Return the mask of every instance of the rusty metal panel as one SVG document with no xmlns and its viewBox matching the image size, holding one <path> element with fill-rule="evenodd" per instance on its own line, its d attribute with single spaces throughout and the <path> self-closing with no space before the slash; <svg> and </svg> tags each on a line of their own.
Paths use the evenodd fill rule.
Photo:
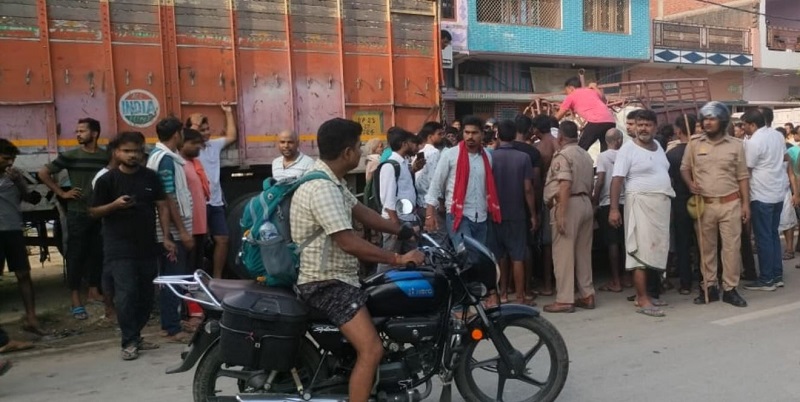
<svg viewBox="0 0 800 402">
<path fill-rule="evenodd" d="M 158 0 L 111 0 L 110 4 L 112 40 L 115 42 L 126 43 L 149 43 L 154 44 L 159 43 L 159 28 L 158 13 L 154 11 L 158 5 Z"/>
<path fill-rule="evenodd" d="M 140 130 L 153 141 L 155 122 L 172 112 L 184 118 L 192 111 L 207 114 L 214 132 L 220 132 L 225 121 L 217 103 L 224 100 L 238 103 L 235 108 L 244 151 L 227 153 L 227 164 L 266 164 L 278 155 L 275 134 L 289 127 L 301 133 L 301 148 L 310 155 L 317 155 L 314 139 L 318 126 L 328 118 L 366 116 L 380 121 L 365 134 L 381 136 L 393 121 L 415 131 L 437 105 L 435 3 L 425 0 L 2 0 L 0 23 L 0 54 L 23 53 L 25 57 L 3 60 L 0 75 L 0 132 L 28 145 L 28 152 L 53 152 L 56 146 L 75 146 L 73 131 L 78 118 L 90 116 L 102 121 L 104 139 L 111 137 L 115 122 L 119 130 Z M 52 44 L 45 36 L 49 31 L 53 34 Z M 135 107 L 149 105 L 144 112 Z M 64 133 L 56 142 L 56 131 Z"/>
<path fill-rule="evenodd" d="M 386 0 L 356 0 L 358 1 L 347 2 L 344 6 L 343 13 L 344 38 L 346 45 L 354 45 L 361 48 L 383 48 L 386 46 L 388 34 L 386 29 L 387 11 L 387 7 Z M 348 48 L 348 50 L 356 50 L 353 48 Z"/>
<path fill-rule="evenodd" d="M 399 14 L 393 13 L 392 16 L 394 47 L 396 53 L 403 53 L 424 55 L 433 57 L 434 53 L 435 41 L 433 29 L 433 18 L 428 16 L 409 14 Z"/>
<path fill-rule="evenodd" d="M 337 4 L 336 0 L 292 0 L 290 12 L 291 16 L 291 39 L 299 49 L 306 49 L 319 47 L 323 46 L 335 52 L 338 34 L 337 33 Z"/>
<path fill-rule="evenodd" d="M 79 0 L 47 0 L 47 6 L 48 16 L 50 20 L 50 31 L 51 39 L 60 40 L 70 40 L 97 41 L 101 40 L 101 29 L 99 5 L 99 1 Z"/>
<path fill-rule="evenodd" d="M 37 20 L 36 0 L 3 0 L 2 13 L 0 13 L 0 37 L 12 38 L 39 38 L 39 32 Z"/>
<path fill-rule="evenodd" d="M 242 47 L 252 47 L 285 48 L 287 38 L 285 26 L 284 0 L 236 0 L 236 17 L 239 29 L 238 33 Z"/>
<path fill-rule="evenodd" d="M 176 0 L 174 6 L 176 25 L 176 31 L 179 45 L 201 45 L 230 46 L 231 39 L 228 15 L 230 11 L 224 2 L 217 0 Z"/>
</svg>

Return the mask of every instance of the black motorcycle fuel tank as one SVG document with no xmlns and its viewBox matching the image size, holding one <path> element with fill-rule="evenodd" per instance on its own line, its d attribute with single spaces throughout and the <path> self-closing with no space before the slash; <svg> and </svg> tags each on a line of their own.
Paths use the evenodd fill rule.
<svg viewBox="0 0 800 402">
<path fill-rule="evenodd" d="M 444 276 L 431 271 L 413 270 L 392 270 L 374 275 L 365 281 L 365 289 L 369 296 L 367 307 L 373 317 L 405 316 L 433 313 L 447 301 L 449 284 Z"/>
</svg>

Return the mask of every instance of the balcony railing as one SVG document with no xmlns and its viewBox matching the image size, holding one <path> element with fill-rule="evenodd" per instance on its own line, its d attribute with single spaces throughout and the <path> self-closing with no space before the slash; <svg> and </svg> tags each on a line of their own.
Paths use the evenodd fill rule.
<svg viewBox="0 0 800 402">
<path fill-rule="evenodd" d="M 655 20 L 653 38 L 655 47 L 674 49 L 717 52 L 751 54 L 751 34 L 749 29 L 710 26 Z"/>
<path fill-rule="evenodd" d="M 800 30 L 796 29 L 772 26 L 767 26 L 766 37 L 767 48 L 771 50 L 784 51 L 788 49 L 796 52 L 800 52 Z"/>
</svg>

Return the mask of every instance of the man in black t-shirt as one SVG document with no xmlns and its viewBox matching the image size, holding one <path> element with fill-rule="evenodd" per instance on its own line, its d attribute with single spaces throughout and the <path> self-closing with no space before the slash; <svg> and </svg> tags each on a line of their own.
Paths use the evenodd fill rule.
<svg viewBox="0 0 800 402">
<path fill-rule="evenodd" d="M 534 203 L 536 211 L 533 215 L 537 215 L 536 226 L 532 226 L 534 222 L 531 218 L 531 214 L 526 205 L 526 220 L 529 224 L 527 236 L 527 245 L 534 246 L 537 240 L 534 235 L 539 228 L 538 212 L 542 204 L 541 196 L 542 192 L 541 174 L 542 160 L 539 150 L 527 142 L 531 136 L 533 124 L 531 118 L 525 115 L 520 114 L 515 118 L 516 132 L 516 139 L 510 144 L 514 149 L 522 152 L 528 155 L 531 161 L 533 175 L 532 180 Z M 529 253 L 530 255 L 526 258 L 525 269 L 525 278 L 527 286 L 532 289 L 533 261 L 532 257 L 534 253 Z"/>
<path fill-rule="evenodd" d="M 144 147 L 144 136 L 137 132 L 123 132 L 118 137 L 114 155 L 120 166 L 97 179 L 94 191 L 94 197 L 88 212 L 95 218 L 102 218 L 103 247 L 105 269 L 109 269 L 113 279 L 118 322 L 122 333 L 122 360 L 137 359 L 139 351 L 156 348 L 156 344 L 144 342 L 140 334 L 149 319 L 154 297 L 154 286 L 152 282 L 157 273 L 156 257 L 159 249 L 156 240 L 156 209 L 161 218 L 162 228 L 165 232 L 169 229 L 165 226 L 169 221 L 169 210 L 162 184 L 156 172 L 141 166 Z M 166 250 L 174 252 L 175 244 L 167 237 L 163 242 Z"/>
</svg>

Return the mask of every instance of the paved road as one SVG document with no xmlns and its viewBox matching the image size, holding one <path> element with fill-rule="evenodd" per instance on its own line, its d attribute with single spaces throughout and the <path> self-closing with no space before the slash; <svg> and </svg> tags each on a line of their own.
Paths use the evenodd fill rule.
<svg viewBox="0 0 800 402">
<path fill-rule="evenodd" d="M 546 315 L 566 337 L 571 363 L 569 378 L 559 401 L 674 401 L 679 400 L 748 401 L 753 400 L 800 401 L 800 384 L 797 380 L 800 357 L 797 336 L 800 331 L 800 304 L 797 300 L 800 272 L 787 264 L 785 289 L 771 293 L 741 292 L 751 305 L 745 309 L 738 309 L 722 303 L 694 307 L 689 296 L 679 296 L 673 291 L 663 297 L 671 303 L 664 319 L 654 319 L 635 314 L 631 303 L 624 301 L 624 294 L 600 294 L 598 309 L 567 315 Z M 138 361 L 124 362 L 119 359 L 116 342 L 107 342 L 65 352 L 15 356 L 17 366 L 0 379 L 0 400 L 19 401 L 191 401 L 191 373 L 167 376 L 163 374 L 165 367 L 173 363 L 182 347 L 175 345 L 164 345 L 160 350 L 144 353 Z M 438 389 L 429 401 L 438 398 Z"/>
</svg>

